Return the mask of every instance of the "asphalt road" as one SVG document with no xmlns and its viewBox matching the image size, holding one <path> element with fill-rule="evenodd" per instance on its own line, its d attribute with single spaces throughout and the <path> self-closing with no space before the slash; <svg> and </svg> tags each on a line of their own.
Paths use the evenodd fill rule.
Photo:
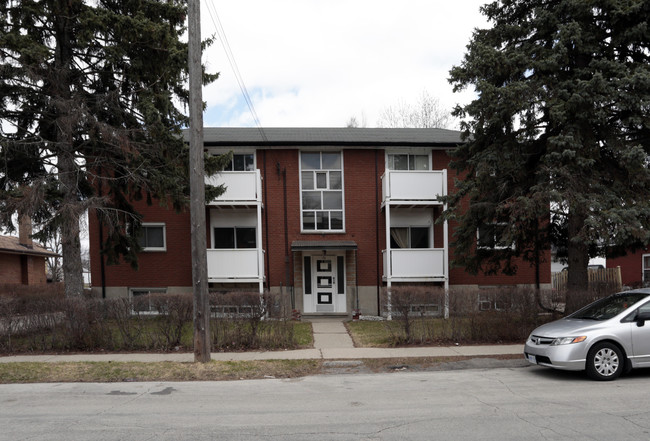
<svg viewBox="0 0 650 441">
<path fill-rule="evenodd" d="M 636 372 L 614 382 L 602 383 L 590 381 L 583 374 L 552 371 L 544 367 L 508 367 L 439 371 L 325 375 L 285 380 L 277 379 L 219 382 L 0 385 L 0 440 L 353 440 L 649 440 L 650 436 L 650 370 Z"/>
</svg>

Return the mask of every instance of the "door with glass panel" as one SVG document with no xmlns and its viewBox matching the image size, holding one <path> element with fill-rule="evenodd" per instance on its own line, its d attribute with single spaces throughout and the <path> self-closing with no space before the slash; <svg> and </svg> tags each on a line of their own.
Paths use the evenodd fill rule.
<svg viewBox="0 0 650 441">
<path fill-rule="evenodd" d="M 303 304 L 305 313 L 347 313 L 345 286 L 345 267 L 343 255 L 313 255 L 311 256 L 305 256 L 303 265 L 304 275 L 304 287 Z"/>
</svg>

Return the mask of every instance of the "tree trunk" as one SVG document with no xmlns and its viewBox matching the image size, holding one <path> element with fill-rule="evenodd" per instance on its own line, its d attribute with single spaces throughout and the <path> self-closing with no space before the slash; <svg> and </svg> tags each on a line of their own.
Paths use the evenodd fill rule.
<svg viewBox="0 0 650 441">
<path fill-rule="evenodd" d="M 585 240 L 582 239 L 581 234 L 585 223 L 586 215 L 582 209 L 571 209 L 569 213 L 568 226 L 568 275 L 567 288 L 566 311 L 574 311 L 582 305 L 579 304 L 580 292 L 585 292 L 589 289 L 588 276 L 589 251 Z"/>
<path fill-rule="evenodd" d="M 76 165 L 71 155 L 58 155 L 58 167 L 60 184 L 64 192 L 61 229 L 62 261 L 63 275 L 64 273 L 65 296 L 69 298 L 82 295 L 83 291 L 83 270 L 81 257 L 80 234 L 78 207 L 76 180 Z"/>
<path fill-rule="evenodd" d="M 55 139 L 60 153 L 57 157 L 57 164 L 59 184 L 63 193 L 63 202 L 59 214 L 62 218 L 60 227 L 62 247 L 64 280 L 66 298 L 80 296 L 83 292 L 83 281 L 80 240 L 79 213 L 79 194 L 77 184 L 78 166 L 75 162 L 75 153 L 73 141 L 73 133 L 76 123 L 72 110 L 71 77 L 70 73 L 73 56 L 72 46 L 73 36 L 72 26 L 73 12 L 73 2 L 66 0 L 60 0 L 55 4 L 56 12 L 55 27 L 56 43 L 52 90 L 52 96 L 55 113 Z"/>
</svg>

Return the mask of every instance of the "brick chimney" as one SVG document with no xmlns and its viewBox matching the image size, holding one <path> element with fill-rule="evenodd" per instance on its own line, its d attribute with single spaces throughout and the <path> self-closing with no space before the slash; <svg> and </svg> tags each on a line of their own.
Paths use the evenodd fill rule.
<svg viewBox="0 0 650 441">
<path fill-rule="evenodd" d="M 27 215 L 19 215 L 19 244 L 28 248 L 31 249 L 33 248 L 33 241 L 31 237 L 32 231 L 32 226 L 31 217 Z"/>
</svg>

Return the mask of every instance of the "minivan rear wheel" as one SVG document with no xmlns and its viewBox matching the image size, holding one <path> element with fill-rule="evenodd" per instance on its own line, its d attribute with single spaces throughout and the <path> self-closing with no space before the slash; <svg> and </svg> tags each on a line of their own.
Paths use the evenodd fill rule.
<svg viewBox="0 0 650 441">
<path fill-rule="evenodd" d="M 586 367 L 587 373 L 590 378 L 601 381 L 610 381 L 619 377 L 623 371 L 625 366 L 625 359 L 620 348 L 614 344 L 609 342 L 603 342 L 593 346 L 588 353 Z"/>
</svg>

